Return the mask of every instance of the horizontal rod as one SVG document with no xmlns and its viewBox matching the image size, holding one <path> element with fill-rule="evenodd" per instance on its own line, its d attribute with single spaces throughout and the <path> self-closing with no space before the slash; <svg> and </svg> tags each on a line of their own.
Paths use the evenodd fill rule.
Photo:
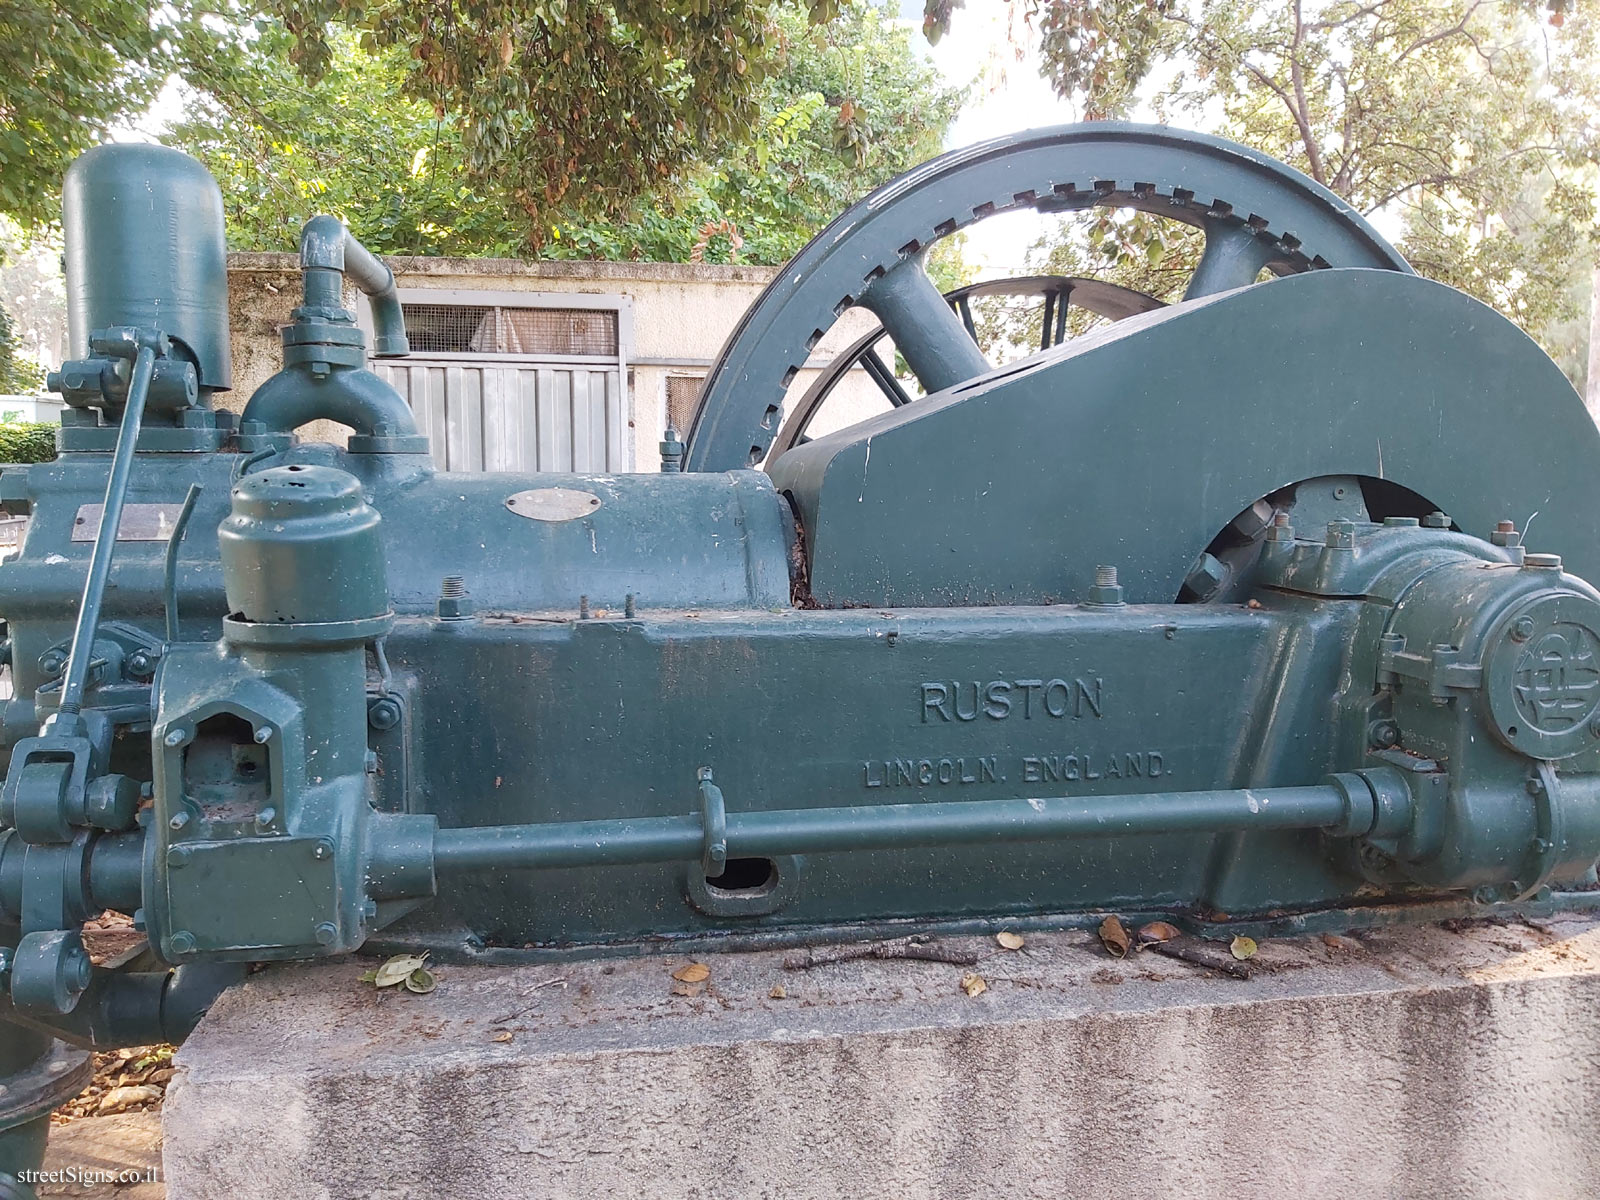
<svg viewBox="0 0 1600 1200">
<path fill-rule="evenodd" d="M 1346 821 L 1346 800 L 1338 788 L 1318 786 L 913 804 L 890 804 L 727 814 L 727 858 L 772 857 L 794 854 L 1099 837 L 1328 828 Z M 439 870 L 577 867 L 699 860 L 704 836 L 699 816 L 685 816 L 443 829 L 435 836 L 435 863 Z"/>
</svg>

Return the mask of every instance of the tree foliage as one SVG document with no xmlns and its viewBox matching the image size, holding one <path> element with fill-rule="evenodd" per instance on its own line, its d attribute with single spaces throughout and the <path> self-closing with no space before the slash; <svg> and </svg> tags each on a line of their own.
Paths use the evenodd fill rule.
<svg viewBox="0 0 1600 1200">
<path fill-rule="evenodd" d="M 185 39 L 169 18 L 170 10 L 156 8 L 143 0 L 7 0 L 0 4 L 0 42 L 6 61 L 0 72 L 0 211 L 26 225 L 50 222 L 57 216 L 60 177 L 75 156 L 106 135 L 120 119 L 145 109 L 160 90 L 175 62 L 175 47 Z"/>
<path fill-rule="evenodd" d="M 1592 261 L 1595 243 L 1595 163 L 1600 156 L 1600 57 L 1597 6 L 1568 0 L 1132 0 L 1014 0 L 1037 37 L 1046 76 L 1092 116 L 1125 116 L 1140 97 L 1181 123 L 1200 123 L 1295 165 L 1361 210 L 1400 228 L 1399 247 L 1420 272 L 1474 294 L 1537 334 L 1572 316 L 1574 273 Z M 1094 223 L 1041 248 L 1041 265 L 1070 269 L 1112 266 L 1118 281 L 1172 288 L 1182 279 L 1197 243 L 1170 238 L 1146 218 L 1116 218 Z"/>
<path fill-rule="evenodd" d="M 938 153 L 963 93 L 943 86 L 935 69 L 915 52 L 906 32 L 871 4 L 846 3 L 839 17 L 820 25 L 809 24 L 797 8 L 778 10 L 773 61 L 758 95 L 758 114 L 750 137 L 713 156 L 678 185 L 640 202 L 620 221 L 578 224 L 544 247 L 547 254 L 562 257 L 641 258 L 660 261 L 706 260 L 777 264 L 786 261 L 825 223 L 874 187 Z"/>
<path fill-rule="evenodd" d="M 398 47 L 413 59 L 405 71 L 404 92 L 456 123 L 467 175 L 476 181 L 491 180 L 539 226 L 548 210 L 559 203 L 591 215 L 615 214 L 698 159 L 706 148 L 742 136 L 758 117 L 757 89 L 769 67 L 771 27 L 763 0 L 392 0 L 277 0 L 278 11 L 294 40 L 293 61 L 313 83 L 322 78 L 334 59 L 329 30 L 337 24 L 355 32 L 369 53 Z M 834 0 L 808 0 L 808 14 L 818 21 L 834 15 Z"/>
<path fill-rule="evenodd" d="M 743 137 L 758 114 L 758 92 L 772 59 L 769 0 L 264 0 L 8 0 L 0 9 L 0 44 L 25 60 L 0 74 L 0 210 L 29 225 L 54 218 L 61 174 L 75 154 L 146 109 L 170 75 L 229 112 L 256 111 L 264 128 L 278 135 L 302 135 L 305 127 L 277 124 L 262 103 L 267 88 L 326 81 L 347 37 L 379 60 L 402 94 L 453 128 L 465 177 L 473 188 L 491 183 L 532 222 L 557 203 L 590 216 L 615 213 L 703 158 L 706 150 Z M 837 0 L 804 0 L 808 17 L 821 21 L 836 15 Z M 292 80 L 272 69 L 285 54 L 299 74 Z M 263 66 L 275 79 L 256 78 Z"/>
<path fill-rule="evenodd" d="M 292 246 L 300 223 L 317 210 L 339 214 L 371 248 L 386 253 L 626 258 L 774 263 L 785 261 L 823 222 L 869 188 L 936 152 L 960 100 L 915 53 L 905 32 L 863 0 L 852 0 L 831 21 L 813 24 L 809 7 L 791 4 L 776 8 L 766 33 L 750 128 L 740 137 L 726 137 L 634 198 L 597 204 L 570 190 L 557 200 L 519 198 L 521 171 L 474 171 L 464 123 L 407 93 L 413 60 L 398 47 L 370 47 L 359 36 L 336 29 L 324 38 L 317 83 L 307 86 L 299 74 L 293 35 L 267 21 L 244 43 L 253 65 L 232 94 L 206 96 L 172 132 L 171 141 L 201 158 L 222 183 L 232 237 L 241 249 L 280 249 Z"/>
</svg>

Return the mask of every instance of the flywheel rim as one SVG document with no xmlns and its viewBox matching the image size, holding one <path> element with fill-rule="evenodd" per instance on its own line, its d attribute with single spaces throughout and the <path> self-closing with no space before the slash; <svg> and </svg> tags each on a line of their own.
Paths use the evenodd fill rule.
<svg viewBox="0 0 1600 1200">
<path fill-rule="evenodd" d="M 1292 167 L 1225 139 L 1149 125 L 1097 122 L 1041 129 L 991 140 L 943 155 L 885 184 L 834 220 L 790 261 L 739 321 L 708 374 L 686 440 L 685 471 L 747 469 L 762 460 L 777 434 L 786 389 L 828 327 L 895 268 L 917 259 L 931 243 L 988 216 L 1028 207 L 1047 212 L 1113 207 L 1157 213 L 1204 229 L 1209 260 L 1214 245 L 1239 257 L 1233 276 L 1248 284 L 1263 266 L 1280 274 L 1332 267 L 1364 267 L 1414 273 L 1397 251 L 1346 202 Z M 1217 253 L 1216 282 L 1229 286 L 1227 254 Z"/>
</svg>

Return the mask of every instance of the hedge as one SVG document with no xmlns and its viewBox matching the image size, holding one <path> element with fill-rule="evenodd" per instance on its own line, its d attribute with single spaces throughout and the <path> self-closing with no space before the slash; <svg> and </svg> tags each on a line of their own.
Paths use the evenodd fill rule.
<svg viewBox="0 0 1600 1200">
<path fill-rule="evenodd" d="M 15 464 L 51 461 L 56 457 L 56 435 L 60 425 L 53 423 L 18 422 L 0 423 L 0 463 Z"/>
</svg>

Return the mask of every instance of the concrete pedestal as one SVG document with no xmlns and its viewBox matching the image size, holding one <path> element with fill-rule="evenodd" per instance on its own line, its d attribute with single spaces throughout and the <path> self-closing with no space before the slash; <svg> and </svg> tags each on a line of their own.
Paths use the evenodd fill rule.
<svg viewBox="0 0 1600 1200">
<path fill-rule="evenodd" d="M 1244 982 L 1145 952 L 1117 962 L 1086 933 L 1029 934 L 1023 951 L 1001 951 L 991 939 L 953 939 L 986 955 L 977 967 L 876 960 L 785 971 L 781 952 L 705 956 L 712 975 L 698 996 L 669 976 L 684 956 L 506 969 L 442 967 L 434 994 L 378 993 L 357 979 L 367 962 L 270 969 L 225 996 L 182 1050 L 165 1109 L 165 1164 L 170 1200 L 399 1200 L 410 1197 L 695 1198 L 702 1200 L 1026 1197 L 1306 1197 L 1591 1197 L 1600 1193 L 1600 922 L 1561 919 L 1537 924 L 1482 924 L 1264 942 L 1255 978 Z M 967 969 L 982 975 L 988 990 L 969 997 L 959 983 Z"/>
</svg>

